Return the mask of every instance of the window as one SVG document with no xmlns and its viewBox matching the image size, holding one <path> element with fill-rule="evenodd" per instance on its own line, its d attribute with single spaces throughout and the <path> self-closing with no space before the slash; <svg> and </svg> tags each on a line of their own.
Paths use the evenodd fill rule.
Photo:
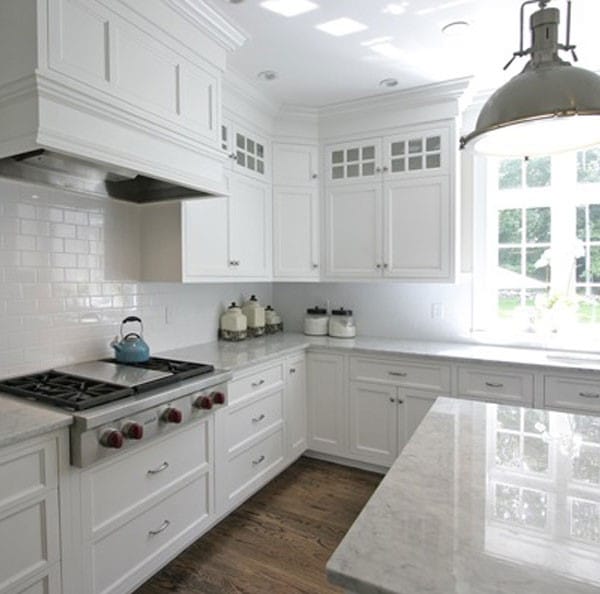
<svg viewBox="0 0 600 594">
<path fill-rule="evenodd" d="M 533 158 L 486 159 L 486 227 L 479 240 L 483 244 L 485 274 L 481 275 L 486 288 L 479 298 L 486 300 L 486 319 L 478 323 L 490 329 L 495 323 L 507 328 L 548 333 L 555 333 L 570 328 L 588 326 L 600 323 L 600 147 L 572 153 Z"/>
</svg>

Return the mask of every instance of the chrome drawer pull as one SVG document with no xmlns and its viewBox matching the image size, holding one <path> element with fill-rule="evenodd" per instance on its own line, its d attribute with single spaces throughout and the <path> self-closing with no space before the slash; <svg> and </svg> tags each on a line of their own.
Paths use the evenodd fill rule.
<svg viewBox="0 0 600 594">
<path fill-rule="evenodd" d="M 579 392 L 579 396 L 585 398 L 593 399 L 597 399 L 600 398 L 600 393 L 583 392 Z"/>
<path fill-rule="evenodd" d="M 260 464 L 265 460 L 265 456 L 263 455 L 261 455 L 257 460 L 253 460 L 252 462 L 253 466 L 256 466 Z"/>
<path fill-rule="evenodd" d="M 294 368 L 290 368 L 289 371 L 290 374 L 292 374 L 296 373 L 296 369 Z"/>
<path fill-rule="evenodd" d="M 406 377 L 408 374 L 405 372 L 399 372 L 389 371 L 388 374 L 392 376 L 401 377 Z"/>
<path fill-rule="evenodd" d="M 505 386 L 501 383 L 485 382 L 485 384 L 487 387 L 494 388 L 501 388 Z"/>
<path fill-rule="evenodd" d="M 150 530 L 149 533 L 150 536 L 155 536 L 161 533 L 167 529 L 170 525 L 170 521 L 169 520 L 165 520 L 161 525 L 160 527 L 155 530 Z"/>
<path fill-rule="evenodd" d="M 258 417 L 252 418 L 252 422 L 254 423 L 258 423 L 265 419 L 265 414 L 262 414 Z"/>
<path fill-rule="evenodd" d="M 256 388 L 264 384 L 266 380 L 262 379 L 257 382 L 252 382 L 251 385 L 254 388 Z"/>
<path fill-rule="evenodd" d="M 165 461 L 157 468 L 148 470 L 147 473 L 149 475 L 155 475 L 160 473 L 167 469 L 169 467 L 169 463 Z"/>
</svg>

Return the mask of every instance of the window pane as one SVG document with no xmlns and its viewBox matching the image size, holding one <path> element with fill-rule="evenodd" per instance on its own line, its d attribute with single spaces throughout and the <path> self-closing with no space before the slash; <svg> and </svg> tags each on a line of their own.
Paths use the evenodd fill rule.
<svg viewBox="0 0 600 594">
<path fill-rule="evenodd" d="M 428 137 L 426 140 L 426 150 L 429 151 L 439 151 L 441 147 L 441 137 L 439 136 L 435 136 L 433 137 Z"/>
<path fill-rule="evenodd" d="M 247 147 L 247 152 L 254 154 L 255 152 L 255 142 L 252 140 L 248 138 L 247 141 L 246 145 Z"/>
<path fill-rule="evenodd" d="M 551 161 L 550 157 L 540 157 L 542 158 L 531 159 L 527 161 L 526 168 L 526 172 L 527 186 L 531 188 L 536 187 L 545 187 L 550 185 L 551 181 Z"/>
<path fill-rule="evenodd" d="M 257 171 L 262 174 L 264 173 L 264 162 L 260 160 L 257 160 Z"/>
<path fill-rule="evenodd" d="M 576 234 L 578 239 L 582 240 L 586 240 L 586 207 L 581 206 L 576 208 Z"/>
<path fill-rule="evenodd" d="M 413 157 L 409 157 L 409 170 L 418 170 L 423 169 L 423 158 L 420 156 L 415 156 Z"/>
<path fill-rule="evenodd" d="M 543 263 L 547 261 L 546 258 L 542 258 L 546 248 L 526 248 L 526 274 L 530 279 L 534 279 L 544 283 L 549 283 L 551 279 L 551 269 L 550 265 L 543 266 Z"/>
<path fill-rule="evenodd" d="M 439 168 L 441 165 L 441 158 L 440 154 L 434 154 L 430 155 L 426 155 L 426 167 L 429 169 L 435 168 Z"/>
<path fill-rule="evenodd" d="M 332 163 L 336 164 L 343 163 L 344 159 L 344 152 L 341 150 L 337 150 L 332 152 Z"/>
<path fill-rule="evenodd" d="M 262 144 L 257 143 L 256 146 L 256 153 L 258 157 L 263 158 L 264 158 L 264 148 Z"/>
<path fill-rule="evenodd" d="M 526 210 L 526 221 L 527 229 L 526 238 L 528 243 L 535 243 L 550 242 L 551 235 L 551 212 L 549 207 L 542 208 L 531 208 Z"/>
<path fill-rule="evenodd" d="M 499 211 L 499 229 L 498 240 L 500 244 L 513 243 L 521 243 L 522 237 L 522 209 L 505 209 Z"/>
<path fill-rule="evenodd" d="M 498 519 L 507 522 L 512 522 L 517 523 L 520 518 L 520 504 L 519 489 L 516 487 L 500 484 L 496 484 L 495 495 L 494 516 Z"/>
<path fill-rule="evenodd" d="M 365 160 L 371 160 L 375 158 L 375 147 L 373 146 L 367 146 L 362 148 L 362 159 Z"/>
<path fill-rule="evenodd" d="M 585 255 L 576 259 L 576 278 L 577 282 L 587 282 L 587 264 L 586 264 L 589 248 L 584 249 Z"/>
<path fill-rule="evenodd" d="M 548 455 L 549 457 L 548 446 L 541 438 L 525 436 L 524 440 L 523 449 L 523 462 L 526 469 L 533 472 L 546 472 L 548 469 Z"/>
<path fill-rule="evenodd" d="M 524 431 L 531 433 L 543 433 L 549 429 L 549 416 L 547 411 L 539 410 L 526 410 L 524 420 Z"/>
<path fill-rule="evenodd" d="M 570 422 L 574 432 L 581 435 L 584 441 L 597 444 L 600 444 L 600 417 L 596 417 L 579 415 L 570 415 Z"/>
<path fill-rule="evenodd" d="M 245 155 L 243 152 L 239 151 L 237 151 L 237 155 L 236 162 L 239 166 L 245 167 Z"/>
<path fill-rule="evenodd" d="M 356 148 L 354 149 L 350 149 L 346 151 L 346 158 L 348 162 L 354 162 L 359 160 L 359 150 L 360 149 Z"/>
<path fill-rule="evenodd" d="M 499 189 L 512 189 L 522 187 L 522 164 L 521 159 L 506 159 L 501 162 L 499 169 Z"/>
<path fill-rule="evenodd" d="M 248 156 L 247 159 L 247 168 L 251 169 L 249 170 L 254 170 L 255 168 L 255 158 L 251 156 Z"/>
<path fill-rule="evenodd" d="M 521 272 L 521 248 L 500 248 L 498 254 L 499 258 L 498 262 L 500 267 L 507 270 L 520 274 Z"/>
<path fill-rule="evenodd" d="M 522 522 L 527 526 L 531 526 L 535 528 L 541 529 L 545 528 L 546 524 L 548 500 L 547 495 L 543 492 L 526 489 L 524 489 L 522 495 Z"/>
<path fill-rule="evenodd" d="M 403 158 L 398 158 L 396 159 L 392 159 L 392 172 L 400 172 L 405 171 L 405 159 Z"/>
<path fill-rule="evenodd" d="M 589 206 L 589 231 L 590 235 L 589 240 L 596 241 L 600 240 L 600 204 L 593 204 Z"/>
<path fill-rule="evenodd" d="M 571 510 L 571 536 L 582 540 L 596 543 L 600 541 L 600 507 L 596 502 L 574 499 L 573 498 Z"/>
<path fill-rule="evenodd" d="M 496 453 L 495 457 L 497 466 L 505 466 L 519 468 L 521 463 L 519 435 L 501 432 L 497 432 Z"/>
<path fill-rule="evenodd" d="M 342 166 L 334 166 L 332 169 L 332 179 L 343 179 L 344 177 L 344 167 Z"/>
<path fill-rule="evenodd" d="M 520 289 L 502 289 L 498 291 L 498 315 L 502 318 L 508 319 L 513 318 L 516 311 L 521 305 Z"/>
<path fill-rule="evenodd" d="M 392 156 L 404 155 L 405 151 L 405 143 L 404 141 L 400 141 L 398 142 L 393 142 L 391 146 L 391 152 Z"/>
<path fill-rule="evenodd" d="M 598 485 L 600 482 L 600 457 L 597 447 L 583 446 L 579 455 L 579 456 L 573 459 L 572 466 L 573 478 L 576 480 Z"/>
<path fill-rule="evenodd" d="M 373 162 L 369 162 L 367 163 L 363 163 L 362 168 L 362 175 L 365 176 L 371 176 L 375 174 L 375 163 Z"/>
<path fill-rule="evenodd" d="M 348 165 L 347 167 L 347 171 L 346 173 L 347 177 L 359 177 L 359 166 L 358 164 L 354 164 L 352 165 Z"/>
<path fill-rule="evenodd" d="M 245 137 L 242 135 L 238 133 L 236 135 L 236 146 L 241 149 L 245 149 Z"/>
<path fill-rule="evenodd" d="M 419 153 L 423 151 L 423 143 L 422 139 L 412 139 L 414 140 L 409 140 L 408 145 L 408 152 L 411 153 Z"/>
<path fill-rule="evenodd" d="M 592 246 L 590 249 L 590 268 L 589 272 L 591 277 L 590 280 L 595 283 L 600 282 L 600 246 Z"/>
<path fill-rule="evenodd" d="M 502 406 L 498 406 L 497 411 L 497 423 L 498 427 L 518 431 L 520 430 L 520 408 L 516 407 Z"/>
<path fill-rule="evenodd" d="M 596 148 L 585 151 L 581 151 L 577 153 L 577 181 L 580 183 L 596 183 L 600 182 L 600 148 Z"/>
</svg>

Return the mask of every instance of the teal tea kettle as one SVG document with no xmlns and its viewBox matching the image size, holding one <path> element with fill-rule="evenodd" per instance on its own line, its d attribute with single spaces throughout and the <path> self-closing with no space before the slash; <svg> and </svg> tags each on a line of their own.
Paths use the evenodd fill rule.
<svg viewBox="0 0 600 594">
<path fill-rule="evenodd" d="M 147 361 L 150 357 L 150 350 L 148 345 L 143 339 L 143 325 L 141 319 L 135 316 L 129 316 L 122 321 L 120 329 L 120 337 L 115 337 L 109 345 L 114 349 L 117 362 L 124 363 L 142 363 Z M 130 322 L 138 322 L 140 325 L 140 333 L 130 332 L 124 335 L 124 325 Z"/>
</svg>

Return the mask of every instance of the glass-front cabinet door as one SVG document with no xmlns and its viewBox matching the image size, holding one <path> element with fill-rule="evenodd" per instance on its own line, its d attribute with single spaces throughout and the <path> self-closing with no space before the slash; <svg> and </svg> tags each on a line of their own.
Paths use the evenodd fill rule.
<svg viewBox="0 0 600 594">
<path fill-rule="evenodd" d="M 446 174 L 449 170 L 449 158 L 450 154 L 449 137 L 449 132 L 447 128 L 442 128 L 407 132 L 396 135 L 385 137 L 383 141 L 384 151 L 383 172 L 386 178 L 403 177 L 409 177 Z"/>
<path fill-rule="evenodd" d="M 382 171 L 381 166 L 381 138 L 371 138 L 346 143 L 326 146 L 326 171 L 328 183 L 346 183 L 372 181 L 380 177 Z"/>
<path fill-rule="evenodd" d="M 224 121 L 221 127 L 221 149 L 227 154 L 231 161 L 232 165 L 232 169 L 255 178 L 265 180 L 270 173 L 270 169 L 268 163 L 268 155 L 267 142 L 254 132 L 244 129 L 230 122 Z"/>
</svg>

